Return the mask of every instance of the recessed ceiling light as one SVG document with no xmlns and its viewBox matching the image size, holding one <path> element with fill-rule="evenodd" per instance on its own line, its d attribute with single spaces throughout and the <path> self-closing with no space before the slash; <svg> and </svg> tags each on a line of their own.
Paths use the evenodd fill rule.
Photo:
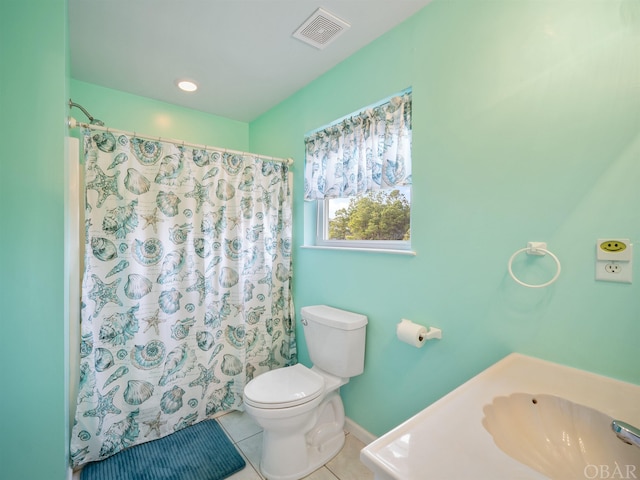
<svg viewBox="0 0 640 480">
<path fill-rule="evenodd" d="M 186 92 L 193 92 L 197 90 L 198 86 L 194 82 L 186 80 L 179 80 L 177 84 L 180 89 Z"/>
</svg>

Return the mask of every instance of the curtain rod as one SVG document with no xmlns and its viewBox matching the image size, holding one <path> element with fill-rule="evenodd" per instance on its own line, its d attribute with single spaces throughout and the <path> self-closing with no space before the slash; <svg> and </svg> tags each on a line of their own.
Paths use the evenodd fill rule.
<svg viewBox="0 0 640 480">
<path fill-rule="evenodd" d="M 68 128 L 71 129 L 80 127 L 95 130 L 103 131 L 141 138 L 149 140 L 162 141 L 168 142 L 184 146 L 206 150 L 215 150 L 222 151 L 226 153 L 252 156 L 271 161 L 280 162 L 286 165 L 293 165 L 293 159 L 287 157 L 287 159 L 240 151 L 223 148 L 202 144 L 191 143 L 175 139 L 156 136 L 145 135 L 140 133 L 116 129 L 100 125 L 78 122 L 74 117 L 68 117 Z"/>
</svg>

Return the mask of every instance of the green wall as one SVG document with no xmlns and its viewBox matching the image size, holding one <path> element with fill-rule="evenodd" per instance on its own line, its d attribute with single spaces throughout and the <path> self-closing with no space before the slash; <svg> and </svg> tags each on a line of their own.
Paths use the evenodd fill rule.
<svg viewBox="0 0 640 480">
<path fill-rule="evenodd" d="M 640 240 L 640 12 L 638 1 L 434 1 L 414 16 L 250 124 L 251 150 L 295 158 L 295 205 L 294 296 L 297 307 L 323 303 L 369 315 L 365 372 L 342 389 L 347 415 L 377 436 L 403 421 L 506 354 L 516 351 L 640 384 L 640 366 L 637 353 L 640 340 L 640 256 L 636 254 L 633 285 L 594 281 L 595 244 L 597 238 L 615 236 Z M 302 202 L 304 133 L 411 85 L 414 98 L 412 242 L 416 257 L 300 248 L 314 206 Z M 545 241 L 562 263 L 562 273 L 556 284 L 544 289 L 527 289 L 513 282 L 506 271 L 508 258 L 529 241 Z M 396 340 L 395 329 L 401 318 L 442 328 L 444 338 L 417 349 Z M 553 276 L 553 265 L 548 257 L 516 271 L 528 283 L 539 283 Z M 305 348 L 301 346 L 301 362 L 310 364 Z"/>
<path fill-rule="evenodd" d="M 65 478 L 67 452 L 66 383 L 67 370 L 65 337 L 64 264 L 64 149 L 67 79 L 67 14 L 65 0 L 1 0 L 0 5 L 0 141 L 2 145 L 0 183 L 0 295 L 2 333 L 0 339 L 0 477 L 10 479 L 39 480 L 47 479 L 58 480 Z"/>
<path fill-rule="evenodd" d="M 70 89 L 73 102 L 81 105 L 95 118 L 101 120 L 108 126 L 122 130 L 133 131 L 143 134 L 182 140 L 189 142 L 243 151 L 248 150 L 249 140 L 249 128 L 248 124 L 139 96 L 71 79 Z M 69 113 L 79 122 L 89 122 L 80 109 L 73 107 Z M 79 130 L 75 130 L 75 135 L 78 135 Z"/>
</svg>

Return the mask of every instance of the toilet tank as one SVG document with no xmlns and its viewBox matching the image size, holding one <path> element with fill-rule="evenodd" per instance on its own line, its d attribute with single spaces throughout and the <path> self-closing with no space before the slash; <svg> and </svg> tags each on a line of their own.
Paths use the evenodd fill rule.
<svg viewBox="0 0 640 480">
<path fill-rule="evenodd" d="M 344 378 L 352 377 L 363 373 L 364 367 L 366 326 L 368 321 L 367 316 L 323 305 L 302 307 L 301 311 L 302 321 L 307 348 L 313 365 L 332 375 Z"/>
</svg>

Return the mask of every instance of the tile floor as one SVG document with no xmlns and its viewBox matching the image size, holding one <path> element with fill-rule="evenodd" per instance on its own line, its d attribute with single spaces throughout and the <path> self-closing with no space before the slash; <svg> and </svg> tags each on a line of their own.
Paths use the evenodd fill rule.
<svg viewBox="0 0 640 480">
<path fill-rule="evenodd" d="M 243 470 L 231 476 L 228 480 L 264 480 L 259 473 L 259 462 L 261 453 L 262 437 L 262 430 L 245 413 L 235 411 L 216 418 L 244 457 L 247 465 Z M 347 431 L 345 445 L 338 455 L 328 463 L 305 478 L 309 480 L 373 480 L 373 475 L 359 460 L 360 449 L 364 448 L 365 444 Z"/>
</svg>

